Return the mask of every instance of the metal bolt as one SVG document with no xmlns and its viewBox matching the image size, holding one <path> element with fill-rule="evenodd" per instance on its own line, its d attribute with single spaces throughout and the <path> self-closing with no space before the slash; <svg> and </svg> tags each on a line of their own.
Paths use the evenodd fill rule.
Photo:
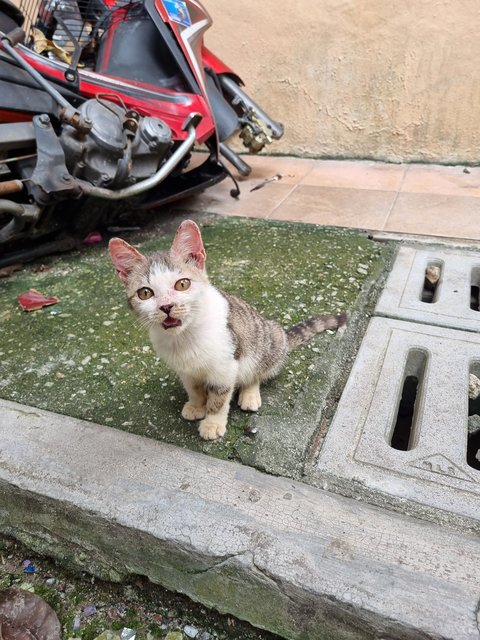
<svg viewBox="0 0 480 640">
<path fill-rule="evenodd" d="M 48 115 L 46 114 L 41 114 L 39 117 L 39 121 L 41 125 L 46 127 L 46 126 L 50 125 L 50 119 Z"/>
</svg>

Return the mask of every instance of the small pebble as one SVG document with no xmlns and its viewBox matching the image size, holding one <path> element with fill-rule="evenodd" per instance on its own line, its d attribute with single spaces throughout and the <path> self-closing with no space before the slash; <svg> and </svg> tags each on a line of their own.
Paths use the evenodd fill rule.
<svg viewBox="0 0 480 640">
<path fill-rule="evenodd" d="M 183 633 L 189 638 L 195 638 L 198 636 L 199 630 L 195 627 L 191 625 L 186 625 L 183 629 Z"/>
<path fill-rule="evenodd" d="M 96 606 L 94 605 L 87 605 L 83 610 L 83 612 L 84 616 L 88 617 L 96 614 L 97 610 Z"/>
</svg>

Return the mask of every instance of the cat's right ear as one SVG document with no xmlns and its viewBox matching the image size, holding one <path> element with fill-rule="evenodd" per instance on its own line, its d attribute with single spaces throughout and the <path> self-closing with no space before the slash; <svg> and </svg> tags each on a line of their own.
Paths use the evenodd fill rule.
<svg viewBox="0 0 480 640">
<path fill-rule="evenodd" d="M 203 244 L 201 233 L 199 228 L 195 222 L 191 220 L 184 220 L 178 228 L 171 247 L 170 252 L 172 256 L 184 262 L 188 262 L 189 260 L 193 260 L 196 266 L 201 270 L 205 269 L 206 253 Z"/>
<path fill-rule="evenodd" d="M 133 247 L 123 240 L 119 238 L 112 238 L 109 242 L 109 249 L 110 255 L 115 266 L 118 277 L 126 284 L 130 273 L 135 266 L 140 263 L 145 263 L 146 258 Z"/>
</svg>

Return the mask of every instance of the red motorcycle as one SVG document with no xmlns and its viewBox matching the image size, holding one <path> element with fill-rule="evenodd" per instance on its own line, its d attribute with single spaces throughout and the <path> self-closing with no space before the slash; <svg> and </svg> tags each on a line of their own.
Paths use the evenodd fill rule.
<svg viewBox="0 0 480 640">
<path fill-rule="evenodd" d="M 241 174 L 248 175 L 251 167 L 225 143 L 235 133 L 252 154 L 283 134 L 283 126 L 269 117 L 243 90 L 240 77 L 204 46 L 203 37 L 212 20 L 198 0 L 40 0 L 26 0 L 17 7 L 8 0 L 0 0 L 0 265 L 21 262 L 56 251 L 71 248 L 81 236 L 96 228 L 120 222 L 125 210 L 151 209 L 204 189 L 231 175 L 223 159 L 234 165 Z M 189 170 L 188 166 L 194 144 L 207 150 L 203 163 Z M 238 187 L 231 193 L 238 196 Z"/>
</svg>

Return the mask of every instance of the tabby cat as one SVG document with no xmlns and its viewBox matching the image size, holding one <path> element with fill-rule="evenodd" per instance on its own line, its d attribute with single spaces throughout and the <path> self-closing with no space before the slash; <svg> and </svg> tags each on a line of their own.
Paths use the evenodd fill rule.
<svg viewBox="0 0 480 640">
<path fill-rule="evenodd" d="M 182 416 L 187 420 L 200 420 L 199 433 L 202 438 L 212 440 L 223 436 L 226 430 L 230 402 L 235 389 L 239 389 L 238 404 L 244 411 L 256 411 L 261 407 L 260 384 L 279 373 L 290 351 L 325 329 L 334 329 L 346 324 L 346 315 L 313 317 L 285 331 L 277 322 L 265 319 L 248 303 L 237 297 L 219 290 L 210 283 L 205 269 L 206 255 L 200 231 L 195 222 L 187 219 L 179 226 L 170 250 L 146 257 L 120 238 L 111 239 L 109 245 L 110 254 L 119 277 L 126 286 L 129 305 L 148 330 L 155 351 L 179 376 L 189 397 L 182 410 Z"/>
</svg>

